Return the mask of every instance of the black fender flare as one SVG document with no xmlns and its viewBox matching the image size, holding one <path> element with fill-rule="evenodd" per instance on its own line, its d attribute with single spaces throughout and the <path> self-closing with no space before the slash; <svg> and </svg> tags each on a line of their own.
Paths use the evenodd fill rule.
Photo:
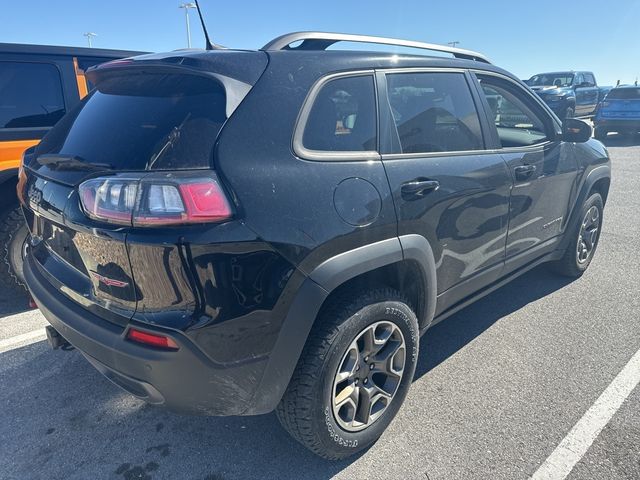
<svg viewBox="0 0 640 480">
<path fill-rule="evenodd" d="M 309 274 L 296 294 L 281 327 L 279 334 L 255 393 L 252 404 L 244 414 L 249 415 L 268 413 L 277 406 L 288 385 L 313 325 L 324 302 L 330 293 L 345 282 L 369 271 L 404 260 L 415 261 L 422 273 L 425 290 L 425 303 L 419 323 L 423 332 L 434 318 L 437 290 L 435 261 L 431 247 L 427 239 L 419 235 L 406 235 L 376 242 L 339 254 L 324 261 Z"/>
<path fill-rule="evenodd" d="M 588 173 L 582 184 L 566 223 L 563 238 L 556 251 L 558 251 L 563 253 L 572 239 L 566 234 L 572 231 L 577 223 L 581 221 L 580 216 L 581 207 L 586 200 L 589 193 L 598 180 L 606 179 L 610 181 L 611 177 L 611 168 L 609 164 L 604 164 L 595 167 Z"/>
</svg>

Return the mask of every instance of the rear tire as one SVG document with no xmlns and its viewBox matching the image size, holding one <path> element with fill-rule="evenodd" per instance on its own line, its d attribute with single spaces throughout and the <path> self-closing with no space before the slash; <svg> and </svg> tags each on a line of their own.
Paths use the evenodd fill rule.
<svg viewBox="0 0 640 480">
<path fill-rule="evenodd" d="M 276 412 L 283 427 L 300 443 L 319 456 L 334 460 L 348 457 L 371 446 L 381 435 L 395 416 L 406 396 L 414 375 L 418 353 L 419 333 L 416 315 L 399 292 L 387 287 L 370 291 L 363 291 L 337 297 L 323 310 L 311 332 L 292 378 Z"/>
<path fill-rule="evenodd" d="M 0 223 L 0 236 L 1 254 L 0 285 L 4 288 L 19 289 L 23 291 L 26 289 L 24 282 L 23 266 L 24 246 L 26 243 L 28 235 L 28 229 L 19 206 L 5 214 Z"/>
<path fill-rule="evenodd" d="M 592 260 L 598 245 L 602 226 L 603 210 L 603 201 L 600 193 L 594 193 L 585 201 L 580 212 L 580 217 L 581 221 L 574 227 L 572 231 L 568 231 L 564 234 L 569 236 L 569 241 L 563 256 L 557 261 L 550 264 L 552 270 L 561 275 L 575 278 L 580 276 L 586 271 Z"/>
</svg>

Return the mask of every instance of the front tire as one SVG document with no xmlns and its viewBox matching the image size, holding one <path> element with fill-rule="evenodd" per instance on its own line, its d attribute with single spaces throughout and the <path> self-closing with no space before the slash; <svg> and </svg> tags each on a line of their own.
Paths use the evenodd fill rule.
<svg viewBox="0 0 640 480">
<path fill-rule="evenodd" d="M 596 127 L 594 130 L 594 136 L 597 140 L 602 141 L 606 140 L 607 134 L 608 132 L 600 127 Z"/>
<path fill-rule="evenodd" d="M 569 237 L 568 244 L 564 253 L 560 260 L 551 264 L 553 270 L 557 273 L 564 276 L 576 278 L 580 276 L 586 271 L 592 260 L 599 242 L 602 224 L 603 212 L 604 207 L 602 198 L 599 193 L 594 193 L 586 200 L 581 209 L 580 216 L 581 221 L 570 231 L 565 232 Z"/>
<path fill-rule="evenodd" d="M 281 424 L 297 441 L 319 456 L 334 460 L 348 457 L 371 446 L 381 435 L 395 416 L 406 396 L 414 375 L 418 353 L 419 334 L 417 318 L 405 299 L 396 290 L 381 288 L 337 297 L 322 312 L 313 328 L 289 385 L 276 411 Z"/>
</svg>

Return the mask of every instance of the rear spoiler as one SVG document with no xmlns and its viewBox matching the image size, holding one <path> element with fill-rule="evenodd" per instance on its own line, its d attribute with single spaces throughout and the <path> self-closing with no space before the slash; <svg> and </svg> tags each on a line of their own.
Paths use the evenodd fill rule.
<svg viewBox="0 0 640 480">
<path fill-rule="evenodd" d="M 226 95 L 226 115 L 228 119 L 251 89 L 252 85 L 228 76 L 183 65 L 168 64 L 164 62 L 152 61 L 136 61 L 132 59 L 119 59 L 95 66 L 88 70 L 84 75 L 98 88 L 104 80 L 127 75 L 161 74 L 174 75 L 194 75 L 209 78 L 223 87 Z"/>
</svg>

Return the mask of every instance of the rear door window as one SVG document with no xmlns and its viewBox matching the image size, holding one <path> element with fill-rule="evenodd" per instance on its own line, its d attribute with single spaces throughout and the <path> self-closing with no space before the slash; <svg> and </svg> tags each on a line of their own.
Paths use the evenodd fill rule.
<svg viewBox="0 0 640 480">
<path fill-rule="evenodd" d="M 52 127 L 64 114 L 65 108 L 60 73 L 55 65 L 44 63 L 16 62 L 0 62 L 0 129 L 18 129 Z"/>
<path fill-rule="evenodd" d="M 90 163 L 104 164 L 120 170 L 207 168 L 211 166 L 213 148 L 218 135 L 226 119 L 226 97 L 224 87 L 214 80 L 194 75 L 143 73 L 111 77 L 100 82 L 92 93 L 84 99 L 80 106 L 62 120 L 41 143 L 37 153 L 68 155 Z"/>
<path fill-rule="evenodd" d="M 584 81 L 588 83 L 591 86 L 595 86 L 595 77 L 590 73 L 585 73 L 584 76 Z"/>
<path fill-rule="evenodd" d="M 326 152 L 352 152 L 375 151 L 377 147 L 377 121 L 374 80 L 372 75 L 346 77 L 330 80 L 322 86 L 315 98 L 304 127 L 302 142 L 304 148 L 308 150 Z"/>
<path fill-rule="evenodd" d="M 395 153 L 423 153 L 479 150 L 484 148 L 478 114 L 467 82 L 463 73 L 396 73 L 387 75 L 388 97 L 398 135 L 401 151 Z"/>
</svg>

